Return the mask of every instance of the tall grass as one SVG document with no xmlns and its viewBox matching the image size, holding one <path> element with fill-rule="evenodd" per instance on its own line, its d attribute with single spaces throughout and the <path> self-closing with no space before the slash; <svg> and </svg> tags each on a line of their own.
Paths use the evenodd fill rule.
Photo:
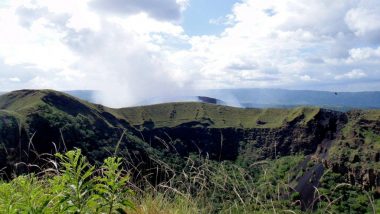
<svg viewBox="0 0 380 214">
<path fill-rule="evenodd" d="M 256 186 L 255 180 L 251 174 L 242 168 L 229 163 L 216 163 L 204 158 L 188 157 L 186 166 L 179 173 L 165 164 L 165 168 L 172 176 L 167 180 L 156 185 L 149 184 L 148 179 L 138 185 L 131 183 L 129 174 L 122 168 L 122 158 L 111 157 L 105 159 L 103 165 L 97 168 L 90 165 L 79 149 L 56 155 L 57 159 L 49 159 L 51 167 L 44 169 L 38 174 L 30 174 L 16 177 L 8 182 L 0 182 L 0 213 L 144 213 L 233 213 L 270 212 L 289 208 L 284 206 L 276 199 L 267 197 L 277 188 L 265 180 L 261 186 Z"/>
<path fill-rule="evenodd" d="M 157 179 L 158 183 L 152 183 L 149 174 L 142 175 L 137 166 L 126 171 L 123 166 L 128 166 L 127 157 L 119 158 L 114 156 L 117 152 L 104 160 L 102 165 L 97 166 L 91 165 L 81 151 L 77 149 L 61 154 L 59 153 L 45 161 L 49 162 L 38 173 L 16 176 L 8 181 L 0 181 L 0 213 L 134 213 L 138 214 L 195 213 L 303 213 L 312 212 L 335 213 L 334 205 L 342 198 L 317 189 L 315 205 L 308 210 L 301 210 L 299 198 L 292 188 L 289 176 L 290 168 L 298 163 L 303 158 L 299 157 L 284 157 L 276 160 L 254 163 L 248 169 L 227 161 L 221 162 L 211 161 L 207 157 L 191 156 L 187 158 L 185 166 L 179 170 L 160 160 L 151 157 L 153 162 L 157 163 L 156 170 L 165 171 L 166 179 Z M 368 194 L 372 204 L 370 211 L 376 212 L 373 196 Z M 342 184 L 335 187 L 338 189 L 346 186 Z M 134 176 L 137 172 L 141 176 Z"/>
</svg>

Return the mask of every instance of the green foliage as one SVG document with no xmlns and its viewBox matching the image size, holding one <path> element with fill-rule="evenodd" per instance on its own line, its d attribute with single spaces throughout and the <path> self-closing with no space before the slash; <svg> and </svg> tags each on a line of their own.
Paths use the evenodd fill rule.
<svg viewBox="0 0 380 214">
<path fill-rule="evenodd" d="M 320 207 L 325 207 L 325 209 L 333 213 L 372 213 L 372 206 L 376 206 L 375 205 L 372 199 L 373 192 L 372 194 L 356 186 L 346 183 L 344 183 L 344 179 L 339 174 L 328 171 L 323 175 L 321 180 L 320 187 L 318 192 L 321 196 L 320 195 L 321 200 L 319 204 Z"/>
<path fill-rule="evenodd" d="M 27 176 L 21 176 L 13 180 L 9 183 L 0 183 L 0 213 L 40 213 L 46 210 L 49 203 L 51 199 L 50 195 L 45 190 L 43 182 L 39 180 L 33 175 L 29 175 Z"/>
<path fill-rule="evenodd" d="M 124 187 L 128 184 L 130 177 L 124 174 L 123 170 L 120 170 L 121 162 L 121 158 L 111 157 L 105 159 L 104 164 L 101 168 L 102 172 L 102 176 L 96 178 L 97 184 L 95 185 L 95 189 L 100 197 L 100 202 L 102 206 L 105 210 L 108 210 L 107 213 L 114 213 L 119 210 L 122 210 L 126 207 L 134 208 L 133 203 L 129 199 L 129 195 L 132 195 L 134 193 L 129 189 Z"/>
<path fill-rule="evenodd" d="M 0 182 L 0 213 L 125 213 L 128 208 L 133 208 L 134 206 L 129 197 L 133 192 L 128 186 L 129 177 L 120 168 L 120 159 L 114 158 L 109 158 L 105 160 L 104 164 L 101 168 L 102 173 L 95 173 L 95 167 L 90 165 L 79 149 L 62 154 L 57 154 L 61 168 L 56 172 L 52 169 L 48 169 L 43 177 L 37 177 L 32 174 L 25 176 L 19 176 L 9 182 Z"/>
<path fill-rule="evenodd" d="M 64 206 L 62 211 L 69 212 L 82 213 L 91 203 L 95 203 L 92 195 L 94 183 L 91 177 L 93 175 L 95 167 L 90 165 L 87 161 L 85 157 L 81 155 L 81 150 L 77 150 L 68 152 L 64 155 L 60 154 L 55 155 L 59 158 L 63 168 L 61 171 L 62 180 L 61 178 L 61 184 L 64 188 L 64 190 L 61 194 L 62 199 L 60 201 Z"/>
<path fill-rule="evenodd" d="M 138 183 L 142 184 L 137 195 L 131 189 L 130 176 L 122 169 L 123 162 L 121 158 L 113 157 L 106 158 L 103 164 L 97 168 L 89 163 L 79 149 L 62 154 L 57 154 L 58 162 L 58 169 L 50 168 L 43 171 L 39 177 L 33 174 L 17 177 L 8 182 L 0 181 L 0 213 L 144 213 L 280 213 L 284 212 L 301 213 L 300 207 L 296 203 L 300 198 L 299 193 L 293 192 L 288 188 L 292 185 L 287 181 L 296 165 L 302 160 L 301 156 L 293 156 L 283 157 L 276 160 L 255 163 L 247 170 L 231 162 L 218 162 L 194 156 L 189 157 L 188 162 L 182 170 L 173 174 L 172 178 L 155 186 L 149 186 L 145 183 L 140 181 L 133 184 L 136 188 Z M 327 211 L 334 213 L 363 213 L 378 209 L 379 201 L 373 197 L 374 193 L 365 191 L 354 186 L 342 183 L 344 179 L 338 174 L 326 172 L 317 191 L 320 196 L 315 212 L 320 213 Z"/>
</svg>

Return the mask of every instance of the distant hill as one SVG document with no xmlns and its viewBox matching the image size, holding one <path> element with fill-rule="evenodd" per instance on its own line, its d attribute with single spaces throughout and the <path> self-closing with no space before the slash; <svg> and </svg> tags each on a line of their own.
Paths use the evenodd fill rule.
<svg viewBox="0 0 380 214">
<path fill-rule="evenodd" d="M 180 102 L 199 102 L 203 103 L 216 104 L 225 105 L 225 102 L 221 100 L 215 98 L 204 96 L 188 95 L 190 96 L 178 96 L 156 97 L 144 100 L 140 102 L 135 106 L 141 106 L 159 104 L 165 103 Z M 70 94 L 73 94 L 69 92 L 67 92 Z"/>
<path fill-rule="evenodd" d="M 203 90 L 194 92 L 185 96 L 159 97 L 144 100 L 137 104 L 140 106 L 173 102 L 200 102 L 224 105 L 247 108 L 291 108 L 299 106 L 314 106 L 341 111 L 347 111 L 353 109 L 380 109 L 380 92 L 376 91 L 362 92 L 333 92 L 323 91 L 301 90 L 269 89 L 260 89 L 249 88 L 245 89 L 225 89 Z M 64 92 L 84 100 L 94 103 L 96 102 L 95 97 L 97 91 L 89 90 L 73 90 Z M 0 91 L 0 95 L 5 93 Z"/>
<path fill-rule="evenodd" d="M 220 89 L 199 91 L 190 96 L 184 96 L 160 98 L 156 98 L 143 101 L 140 105 L 147 105 L 171 102 L 182 102 L 187 101 L 212 103 L 237 107 L 254 108 L 292 108 L 298 106 L 316 106 L 335 110 L 344 111 L 357 108 L 362 109 L 380 109 L 380 92 L 376 91 L 362 92 L 333 92 L 323 91 L 301 90 L 269 89 L 247 89 Z M 67 91 L 67 93 L 90 102 L 94 102 L 94 91 Z"/>
<path fill-rule="evenodd" d="M 367 109 L 374 108 L 380 108 L 380 92 L 333 92 L 321 91 L 299 90 L 269 89 L 220 89 L 216 90 L 210 90 L 204 91 L 204 94 L 208 96 L 223 100 L 228 103 L 232 103 L 239 104 L 243 107 L 255 107 L 259 108 L 278 107 L 311 106 L 316 106 L 328 108 L 342 109 L 361 108 Z"/>
</svg>

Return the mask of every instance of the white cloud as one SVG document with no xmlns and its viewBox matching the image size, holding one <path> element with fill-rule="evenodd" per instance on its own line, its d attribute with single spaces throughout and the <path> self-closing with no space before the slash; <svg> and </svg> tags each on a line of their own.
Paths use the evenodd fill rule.
<svg viewBox="0 0 380 214">
<path fill-rule="evenodd" d="M 349 62 L 354 62 L 366 60 L 372 59 L 376 60 L 376 58 L 379 62 L 380 58 L 380 46 L 377 48 L 368 48 L 370 47 L 362 48 L 356 48 L 349 50 L 349 56 L 350 54 Z"/>
<path fill-rule="evenodd" d="M 300 79 L 303 81 L 311 81 L 314 79 L 312 78 L 308 75 L 303 75 L 299 77 L 301 78 Z"/>
<path fill-rule="evenodd" d="M 332 78 L 348 70 L 352 70 L 358 67 L 372 70 L 366 74 L 378 80 L 380 72 L 380 60 L 367 61 L 376 57 L 380 41 L 373 39 L 378 22 L 373 20 L 379 10 L 371 6 L 378 5 L 376 0 L 362 1 L 358 0 L 342 1 L 315 0 L 302 2 L 294 0 L 274 0 L 270 1 L 252 0 L 247 0 L 233 7 L 232 20 L 234 24 L 230 26 L 219 36 L 207 36 L 193 37 L 189 40 L 193 47 L 188 53 L 189 61 L 198 61 L 194 67 L 195 71 L 200 69 L 202 77 L 198 87 L 240 87 L 244 86 L 253 87 L 263 86 L 293 88 L 300 88 L 309 87 L 309 82 L 313 81 L 312 89 L 325 89 L 335 85 L 339 89 L 340 82 L 345 78 Z M 359 23 L 355 29 L 349 22 L 350 13 L 357 8 L 365 9 L 367 13 L 359 15 L 369 22 L 366 26 Z M 354 80 L 363 77 L 358 71 L 344 76 Z M 252 78 L 258 75 L 265 76 L 271 78 Z M 357 83 L 351 81 L 352 86 Z"/>
<path fill-rule="evenodd" d="M 17 77 L 12 77 L 8 79 L 11 81 L 14 82 L 20 82 L 21 80 Z"/>
<path fill-rule="evenodd" d="M 119 106 L 135 104 L 147 98 L 181 91 L 181 84 L 175 77 L 186 78 L 165 58 L 176 48 L 166 44 L 175 43 L 181 43 L 186 37 L 179 25 L 164 21 L 158 21 L 142 13 L 137 13 L 131 16 L 120 16 L 96 14 L 88 8 L 85 1 L 66 1 L 62 3 L 54 4 L 50 1 L 39 0 L 33 1 L 24 1 L 12 2 L 12 6 L 0 11 L 0 27 L 5 30 L 0 36 L 0 58 L 5 63 L 2 67 L 19 66 L 27 66 L 42 72 L 23 82 L 23 87 L 65 89 L 75 89 L 80 88 L 95 89 L 103 91 L 99 101 L 114 106 Z M 177 4 L 182 5 L 186 1 L 182 1 Z M 8 78 L 11 82 L 16 79 Z M 88 24 L 85 20 L 91 20 Z M 1 84 L 5 86 L 10 84 Z"/>
<path fill-rule="evenodd" d="M 380 16 L 380 4 L 375 1 L 361 1 L 357 6 L 351 9 L 346 13 L 345 20 L 350 29 L 358 36 L 368 36 L 369 33 L 372 38 L 373 34 L 380 37 L 380 22 L 379 24 Z"/>
<path fill-rule="evenodd" d="M 147 1 L 133 1 L 73 0 L 62 1 L 42 0 L 12 0 L 5 6 L 0 6 L 0 83 L 1 91 L 22 87 L 66 89 L 97 89 L 102 91 L 100 102 L 117 106 L 134 104 L 150 97 L 184 93 L 188 90 L 204 88 L 265 87 L 307 89 L 358 90 L 380 90 L 380 42 L 379 7 L 378 0 L 312 0 L 308 1 L 288 0 L 245 0 L 235 5 L 222 21 L 227 26 L 221 35 L 199 36 L 188 36 L 180 24 L 181 14 L 188 2 L 187 0 L 166 0 L 160 5 L 151 4 Z M 20 81 L 11 81 L 16 76 Z"/>
<path fill-rule="evenodd" d="M 359 79 L 367 76 L 367 74 L 360 69 L 355 69 L 347 73 L 340 75 L 335 76 L 335 79 L 339 80 L 342 79 Z"/>
</svg>

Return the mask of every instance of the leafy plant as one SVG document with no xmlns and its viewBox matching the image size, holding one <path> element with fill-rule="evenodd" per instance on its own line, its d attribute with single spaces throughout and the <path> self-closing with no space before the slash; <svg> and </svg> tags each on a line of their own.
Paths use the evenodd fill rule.
<svg viewBox="0 0 380 214">
<path fill-rule="evenodd" d="M 124 171 L 120 169 L 121 163 L 121 158 L 111 157 L 105 159 L 102 167 L 101 168 L 101 176 L 97 177 L 96 180 L 95 190 L 96 190 L 101 202 L 102 208 L 107 211 L 108 214 L 114 213 L 117 211 L 123 213 L 126 208 L 134 208 L 133 203 L 129 200 L 129 196 L 133 194 L 133 191 L 127 187 L 130 177 L 126 175 Z"/>
<path fill-rule="evenodd" d="M 59 153 L 55 155 L 60 159 L 60 162 L 63 167 L 61 171 L 61 184 L 64 188 L 61 194 L 61 198 L 60 203 L 63 207 L 62 211 L 67 212 L 82 213 L 86 211 L 88 212 L 91 207 L 90 204 L 94 202 L 94 198 L 92 194 L 94 190 L 94 182 L 91 178 L 94 172 L 95 167 L 90 165 L 84 156 L 81 155 L 81 149 L 76 149 L 78 150 L 70 151 L 63 155 Z"/>
</svg>

